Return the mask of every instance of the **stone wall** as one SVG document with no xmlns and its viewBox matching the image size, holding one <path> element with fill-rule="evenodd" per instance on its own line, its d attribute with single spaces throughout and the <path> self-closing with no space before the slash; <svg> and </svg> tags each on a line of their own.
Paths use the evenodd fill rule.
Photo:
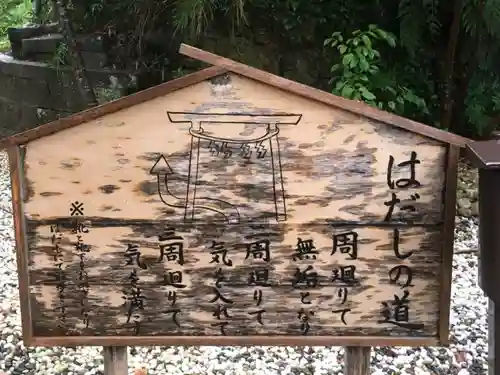
<svg viewBox="0 0 500 375">
<path fill-rule="evenodd" d="M 64 54 L 63 36 L 57 32 L 57 25 L 44 25 L 40 26 L 8 29 L 8 35 L 12 49 L 9 53 L 0 53 L 0 138 L 20 132 L 77 112 L 87 107 L 79 90 L 71 67 L 67 65 L 67 50 Z M 100 104 L 159 83 L 157 73 L 150 71 L 128 71 L 109 68 L 106 40 L 100 36 L 86 35 L 77 35 L 76 39 L 82 56 L 88 77 Z"/>
<path fill-rule="evenodd" d="M 15 59 L 6 54 L 0 54 L 0 137 L 8 136 L 57 119 L 78 111 L 83 107 L 81 95 L 75 83 L 71 69 L 67 67 L 55 67 L 48 63 L 28 61 Z M 88 69 L 88 75 L 101 103 L 117 98 L 123 94 L 123 89 L 132 85 L 137 81 L 137 77 L 128 72 L 124 72 L 102 69 Z"/>
<path fill-rule="evenodd" d="M 61 54 L 64 38 L 58 31 L 57 24 L 32 27 L 14 28 L 7 30 L 12 49 L 9 54 L 0 54 L 0 138 L 11 135 L 77 112 L 82 108 L 81 97 L 70 67 L 66 66 L 65 55 Z M 179 56 L 176 48 L 170 47 L 168 62 L 162 67 L 156 67 L 163 71 L 143 70 L 116 70 L 109 67 L 113 58 L 109 56 L 111 48 L 108 39 L 99 35 L 78 35 L 76 39 L 90 79 L 100 103 L 137 91 L 203 68 L 205 64 Z M 260 40 L 255 41 L 242 38 L 234 39 L 216 35 L 205 35 L 203 40 L 193 43 L 201 48 L 242 62 L 249 65 L 310 85 L 323 89 L 329 89 L 320 84 L 329 81 L 313 68 L 316 64 L 308 62 L 312 58 L 309 53 L 294 54 L 289 52 L 285 54 L 274 45 L 269 45 Z M 156 36 L 157 43 L 164 45 L 170 35 Z M 127 66 L 134 66 L 134 61 L 127 61 Z"/>
</svg>

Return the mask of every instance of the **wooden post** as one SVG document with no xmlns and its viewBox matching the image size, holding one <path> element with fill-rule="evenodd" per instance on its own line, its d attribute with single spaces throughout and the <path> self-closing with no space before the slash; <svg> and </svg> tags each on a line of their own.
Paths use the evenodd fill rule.
<svg viewBox="0 0 500 375">
<path fill-rule="evenodd" d="M 127 346 L 121 346 L 117 347 L 115 346 L 103 346 L 104 368 L 104 375 L 128 375 Z"/>
<path fill-rule="evenodd" d="M 495 310 L 495 305 L 493 300 L 489 299 L 488 306 L 488 313 L 487 317 L 488 329 L 488 375 L 500 375 L 500 359 L 495 351 L 495 338 L 497 331 L 500 327 L 495 323 L 496 317 L 500 317 L 500 311 Z M 492 139 L 500 140 L 500 131 L 493 131 L 491 135 Z M 479 274 L 481 273 L 481 269 L 479 269 Z"/>
<path fill-rule="evenodd" d="M 495 341 L 500 341 L 500 337 L 495 337 L 500 334 L 500 309 L 496 308 L 495 304 L 490 298 L 488 309 L 488 375 L 500 375 L 500 345 L 495 346 Z"/>
<path fill-rule="evenodd" d="M 495 373 L 494 366 L 495 362 L 494 347 L 494 339 L 495 329 L 494 325 L 495 313 L 494 302 L 489 298 L 488 307 L 488 316 L 487 314 L 488 329 L 488 375 L 494 375 Z"/>
<path fill-rule="evenodd" d="M 345 347 L 345 353 L 344 358 L 345 366 L 344 375 L 370 375 L 370 363 L 371 347 Z"/>
</svg>

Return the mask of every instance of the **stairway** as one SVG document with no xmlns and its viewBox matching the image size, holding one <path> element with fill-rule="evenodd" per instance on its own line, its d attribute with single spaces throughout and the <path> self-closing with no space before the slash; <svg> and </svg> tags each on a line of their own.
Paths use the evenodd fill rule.
<svg viewBox="0 0 500 375">
<path fill-rule="evenodd" d="M 55 24 L 8 29 L 8 34 L 11 44 L 11 53 L 0 53 L 0 134 L 0 138 L 14 134 L 69 115 L 81 109 L 81 95 L 78 91 L 71 65 L 64 64 L 64 53 L 63 37 L 59 32 L 59 26 Z M 98 99 L 100 104 L 149 86 L 151 71 L 121 70 L 110 67 L 107 40 L 99 36 L 80 35 L 76 37 L 89 78 L 98 95 Z"/>
<path fill-rule="evenodd" d="M 49 63 L 56 65 L 65 63 L 65 54 L 68 50 L 65 46 L 63 35 L 59 33 L 59 27 L 56 23 L 38 26 L 22 28 L 9 28 L 8 35 L 12 49 L 12 57 L 21 60 L 25 60 Z M 99 35 L 81 35 L 76 37 L 77 42 L 87 69 L 101 69 L 107 66 L 108 62 L 107 46 L 106 39 Z"/>
</svg>

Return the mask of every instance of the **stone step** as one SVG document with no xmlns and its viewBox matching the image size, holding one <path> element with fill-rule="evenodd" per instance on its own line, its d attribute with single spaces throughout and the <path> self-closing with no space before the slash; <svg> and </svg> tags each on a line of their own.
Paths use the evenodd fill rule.
<svg viewBox="0 0 500 375">
<path fill-rule="evenodd" d="M 57 33 L 59 28 L 57 24 L 51 23 L 52 24 L 41 25 L 37 25 L 22 27 L 17 28 L 13 27 L 7 29 L 8 38 L 11 43 L 21 43 L 23 39 L 27 39 L 30 38 L 44 35 L 52 33 Z"/>
<path fill-rule="evenodd" d="M 17 29 L 16 37 L 11 40 L 12 52 L 14 57 L 18 59 L 33 59 L 33 55 L 56 54 L 60 45 L 64 42 L 64 36 L 56 31 L 40 35 L 38 35 L 29 28 L 29 32 L 26 30 Z M 81 52 L 100 53 L 104 53 L 108 48 L 107 38 L 100 35 L 77 35 L 76 40 L 77 44 Z M 20 35 L 26 35 L 29 37 L 18 39 Z M 41 61 L 47 61 L 44 57 Z"/>
<path fill-rule="evenodd" d="M 67 56 L 59 56 L 53 53 L 36 53 L 26 56 L 19 60 L 26 61 L 38 62 L 51 64 L 57 68 L 63 67 L 68 67 L 69 63 Z M 97 69 L 104 68 L 108 66 L 108 56 L 104 53 L 92 52 L 88 52 L 84 51 L 80 53 L 82 58 L 86 69 Z"/>
<path fill-rule="evenodd" d="M 17 59 L 53 63 L 58 65 L 67 62 L 66 55 L 67 51 L 60 49 L 64 42 L 64 36 L 59 33 L 52 33 L 43 35 L 26 38 L 12 45 L 12 56 Z M 88 35 L 78 35 L 76 40 L 86 67 L 89 68 L 101 68 L 105 67 L 108 61 L 108 57 L 106 53 L 106 40 L 100 36 Z"/>
<path fill-rule="evenodd" d="M 21 44 L 22 46 L 21 51 L 23 57 L 28 57 L 35 54 L 41 54 L 48 53 L 55 54 L 57 51 L 59 46 L 63 41 L 63 35 L 58 33 L 49 34 L 22 39 Z"/>
<path fill-rule="evenodd" d="M 59 67 L 42 62 L 29 61 L 17 59 L 10 55 L 4 53 L 0 53 L 0 76 L 9 76 L 18 79 L 22 79 L 35 80 L 46 83 L 48 85 L 55 85 L 60 84 L 61 76 L 65 75 L 72 78 L 74 74 L 71 67 L 67 66 Z M 119 82 L 126 86 L 133 81 L 138 88 L 143 89 L 151 86 L 151 80 L 158 79 L 157 72 L 145 69 L 141 70 L 122 70 L 107 68 L 87 68 L 87 73 L 92 84 L 96 86 L 106 86 L 111 84 L 111 77 L 115 77 Z M 1 85 L 2 89 L 5 87 Z"/>
</svg>

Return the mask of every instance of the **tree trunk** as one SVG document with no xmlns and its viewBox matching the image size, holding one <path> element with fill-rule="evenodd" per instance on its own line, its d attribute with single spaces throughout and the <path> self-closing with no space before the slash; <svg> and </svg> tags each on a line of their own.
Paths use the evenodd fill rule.
<svg viewBox="0 0 500 375">
<path fill-rule="evenodd" d="M 455 0 L 453 11 L 453 16 L 449 31 L 445 62 L 443 68 L 443 74 L 441 98 L 441 110 L 440 123 L 442 128 L 452 130 L 451 122 L 453 107 L 453 100 L 452 96 L 453 90 L 453 82 L 455 63 L 455 57 L 460 33 L 462 6 L 462 0 Z"/>
<path fill-rule="evenodd" d="M 63 0 L 57 0 L 57 8 L 59 15 L 59 20 L 61 32 L 68 47 L 70 60 L 75 77 L 82 99 L 82 110 L 88 108 L 93 107 L 98 105 L 98 102 L 84 68 L 84 63 L 76 41 L 72 25 L 67 14 Z"/>
<path fill-rule="evenodd" d="M 454 104 L 450 116 L 450 123 L 452 120 L 455 125 L 454 130 L 458 130 L 465 124 L 465 102 L 467 98 L 470 82 L 476 69 L 478 64 L 477 51 L 481 43 L 485 42 L 481 37 L 481 31 L 479 30 L 476 35 L 471 38 L 466 38 L 461 42 L 465 47 L 465 52 L 462 50 L 462 56 L 467 56 L 469 61 L 462 63 L 462 71 L 459 78 L 456 83 L 457 89 L 456 93 L 453 98 L 453 102 Z M 478 13 L 482 20 L 484 13 L 485 0 L 480 0 L 478 7 Z M 487 128 L 491 126 L 491 123 L 486 125 Z M 473 47 L 469 49 L 470 45 Z"/>
</svg>

